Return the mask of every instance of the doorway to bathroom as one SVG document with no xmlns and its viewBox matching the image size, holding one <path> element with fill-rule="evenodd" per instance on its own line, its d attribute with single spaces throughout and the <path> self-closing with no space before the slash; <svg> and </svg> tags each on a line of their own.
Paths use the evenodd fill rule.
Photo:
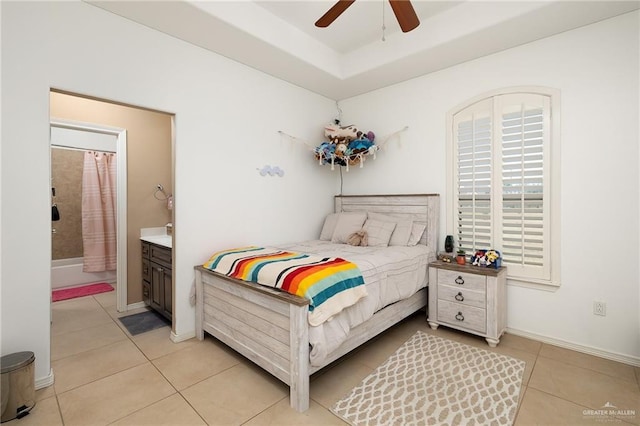
<svg viewBox="0 0 640 426">
<path fill-rule="evenodd" d="M 51 89 L 50 100 L 52 178 L 55 172 L 53 161 L 61 153 L 65 156 L 77 155 L 83 156 L 85 151 L 104 154 L 114 153 L 117 164 L 116 191 L 117 267 L 115 272 L 117 311 L 122 312 L 144 307 L 141 244 L 141 229 L 163 227 L 172 222 L 173 216 L 172 206 L 162 197 L 157 197 L 158 185 L 173 200 L 174 192 L 173 161 L 174 115 L 162 112 L 67 92 Z M 69 206 L 61 205 L 60 177 L 50 185 L 57 189 L 51 203 L 56 203 L 60 220 L 52 222 L 52 253 L 52 265 L 61 266 L 60 271 L 52 270 L 52 287 L 56 286 L 54 274 L 60 273 L 66 265 L 59 265 L 66 262 L 74 265 L 66 270 L 77 269 L 84 255 L 65 255 L 69 260 L 54 259 L 55 242 L 63 237 L 62 221 L 69 216 Z M 73 131 L 85 138 L 89 133 L 92 138 L 111 138 L 111 147 L 77 146 Z M 100 277 L 90 281 L 109 281 L 109 279 Z M 62 166 L 66 173 L 71 171 L 72 167 Z M 80 189 L 70 190 L 79 196 Z M 75 170 L 76 175 L 83 172 Z M 53 145 L 64 145 L 57 148 Z M 113 149 L 114 137 L 116 141 Z"/>
</svg>

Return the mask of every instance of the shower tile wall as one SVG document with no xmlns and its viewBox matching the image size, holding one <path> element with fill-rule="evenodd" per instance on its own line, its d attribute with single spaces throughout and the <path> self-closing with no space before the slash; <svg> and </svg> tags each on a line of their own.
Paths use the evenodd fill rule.
<svg viewBox="0 0 640 426">
<path fill-rule="evenodd" d="M 57 204 L 60 214 L 60 220 L 51 223 L 56 232 L 52 235 L 52 260 L 83 257 L 81 211 L 81 200 L 82 178 L 84 155 L 83 151 L 70 150 L 66 149 L 52 148 L 51 153 L 52 177 L 52 185 L 56 190 L 56 195 L 52 200 Z"/>
</svg>

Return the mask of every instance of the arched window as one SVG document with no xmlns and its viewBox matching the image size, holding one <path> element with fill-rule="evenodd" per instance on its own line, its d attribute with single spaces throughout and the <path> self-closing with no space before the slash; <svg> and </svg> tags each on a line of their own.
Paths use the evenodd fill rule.
<svg viewBox="0 0 640 426">
<path fill-rule="evenodd" d="M 559 92 L 544 88 L 516 88 L 502 90 L 476 98 L 451 111 L 448 115 L 448 168 L 449 193 L 447 232 L 455 236 L 458 246 L 470 254 L 479 249 L 496 249 L 502 252 L 504 266 L 508 266 L 508 278 L 530 284 L 558 285 L 559 239 L 559 157 Z"/>
</svg>

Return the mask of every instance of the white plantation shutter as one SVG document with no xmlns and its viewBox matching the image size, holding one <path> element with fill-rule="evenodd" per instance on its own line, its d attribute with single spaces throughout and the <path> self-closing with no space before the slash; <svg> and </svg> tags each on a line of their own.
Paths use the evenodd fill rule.
<svg viewBox="0 0 640 426">
<path fill-rule="evenodd" d="M 491 97 L 466 107 L 453 115 L 454 196 L 454 225 L 459 247 L 472 254 L 475 250 L 495 248 L 502 252 L 504 264 L 509 267 L 508 276 L 541 280 L 550 280 L 550 183 L 548 157 L 550 138 L 550 97 L 546 95 L 526 93 L 509 93 Z"/>
<path fill-rule="evenodd" d="M 492 182 L 492 139 L 491 104 L 487 102 L 482 102 L 471 107 L 457 117 L 454 123 L 457 142 L 456 151 L 457 175 L 457 218 L 456 216 L 458 246 L 469 253 L 476 249 L 485 248 L 490 248 L 492 239 L 492 206 L 491 202 Z"/>
<path fill-rule="evenodd" d="M 496 100 L 500 111 L 501 135 L 501 185 L 502 199 L 501 214 L 502 218 L 501 242 L 503 261 L 509 266 L 512 273 L 520 276 L 524 275 L 537 278 L 549 278 L 549 244 L 548 231 L 549 216 L 548 199 L 549 189 L 545 163 L 545 154 L 548 150 L 550 104 L 548 96 L 525 94 L 512 94 L 503 96 Z"/>
</svg>

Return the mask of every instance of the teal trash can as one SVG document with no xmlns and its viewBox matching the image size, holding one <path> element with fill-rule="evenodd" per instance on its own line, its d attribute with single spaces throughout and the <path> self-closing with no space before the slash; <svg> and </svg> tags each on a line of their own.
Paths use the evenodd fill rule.
<svg viewBox="0 0 640 426">
<path fill-rule="evenodd" d="M 2 356 L 0 360 L 1 372 L 0 394 L 1 404 L 1 422 L 3 423 L 17 418 L 21 418 L 28 414 L 35 405 L 34 363 L 35 359 L 34 353 L 29 351 L 24 351 Z"/>
</svg>

